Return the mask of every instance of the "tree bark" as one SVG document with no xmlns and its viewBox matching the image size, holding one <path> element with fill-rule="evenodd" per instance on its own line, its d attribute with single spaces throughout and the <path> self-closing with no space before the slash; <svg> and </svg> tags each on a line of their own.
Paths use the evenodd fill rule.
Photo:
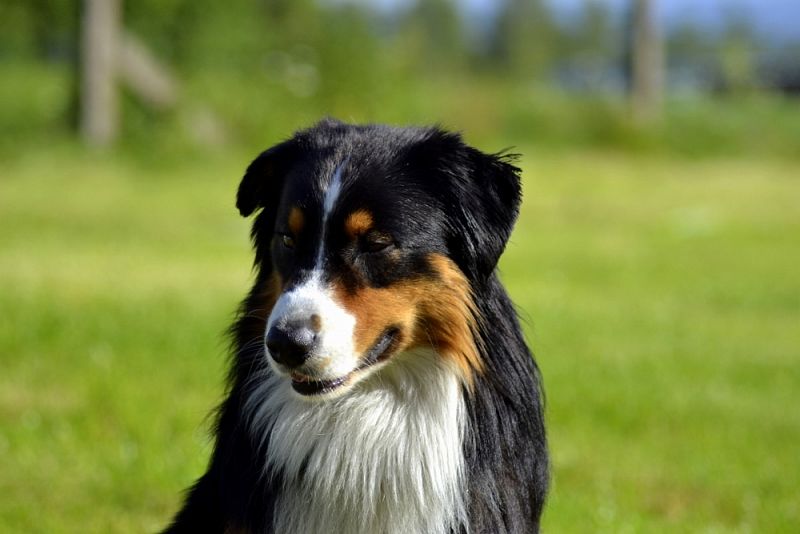
<svg viewBox="0 0 800 534">
<path fill-rule="evenodd" d="M 116 86 L 116 69 L 115 65 L 120 22 L 120 0 L 84 0 L 84 9 L 82 21 L 81 53 L 82 57 L 81 105 L 80 126 L 82 136 L 88 144 L 96 146 L 107 146 L 117 138 L 119 126 L 119 108 Z"/>
<path fill-rule="evenodd" d="M 664 51 L 662 38 L 656 15 L 655 0 L 633 0 L 632 18 L 631 63 L 631 75 L 630 94 L 631 108 L 635 120 L 643 122 L 650 122 L 659 118 L 662 110 L 664 75 Z"/>
</svg>

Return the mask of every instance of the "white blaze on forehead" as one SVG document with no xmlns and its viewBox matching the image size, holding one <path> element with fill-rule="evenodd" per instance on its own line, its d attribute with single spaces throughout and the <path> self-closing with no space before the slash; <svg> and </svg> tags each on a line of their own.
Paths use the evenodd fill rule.
<svg viewBox="0 0 800 534">
<path fill-rule="evenodd" d="M 324 244 L 327 233 L 327 220 L 340 194 L 342 186 L 342 168 L 346 161 L 336 168 L 325 192 L 321 230 L 315 265 L 308 280 L 282 294 L 274 306 L 267 323 L 266 333 L 273 327 L 285 328 L 297 323 L 309 323 L 313 314 L 321 318 L 321 325 L 314 348 L 306 366 L 315 371 L 318 379 L 335 379 L 346 375 L 355 369 L 359 362 L 355 351 L 353 337 L 356 321 L 355 317 L 334 300 L 331 289 L 322 282 L 324 251 Z"/>
<path fill-rule="evenodd" d="M 342 187 L 342 167 L 346 164 L 347 159 L 338 165 L 334 171 L 331 180 L 326 189 L 323 204 L 323 210 L 320 239 L 316 259 L 314 270 L 316 276 L 322 267 L 324 256 L 324 245 L 327 234 L 327 221 L 340 195 Z"/>
<path fill-rule="evenodd" d="M 329 214 L 332 210 L 340 194 L 342 186 L 342 167 L 346 164 L 346 160 L 337 166 L 334 172 L 330 183 L 325 193 L 324 203 L 323 222 L 327 220 Z"/>
</svg>

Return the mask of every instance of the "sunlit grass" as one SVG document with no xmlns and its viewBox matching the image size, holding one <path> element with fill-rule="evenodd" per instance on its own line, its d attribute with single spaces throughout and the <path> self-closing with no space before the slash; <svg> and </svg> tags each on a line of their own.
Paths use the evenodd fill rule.
<svg viewBox="0 0 800 534">
<path fill-rule="evenodd" d="M 677 161 L 583 153 L 529 152 L 523 162 L 526 172 L 525 202 L 520 222 L 502 264 L 503 277 L 520 308 L 545 379 L 555 479 L 544 522 L 547 532 L 683 532 L 688 531 L 795 532 L 800 525 L 798 487 L 800 428 L 800 248 L 796 237 L 800 234 L 800 164 L 775 160 Z M 201 473 L 209 451 L 206 416 L 222 395 L 226 348 L 223 333 L 251 278 L 246 222 L 233 209 L 234 190 L 248 157 L 229 157 L 145 167 L 121 158 L 81 155 L 65 149 L 13 160 L 0 173 L 0 532 L 151 532 L 165 523 L 179 504 L 179 492 Z"/>
</svg>

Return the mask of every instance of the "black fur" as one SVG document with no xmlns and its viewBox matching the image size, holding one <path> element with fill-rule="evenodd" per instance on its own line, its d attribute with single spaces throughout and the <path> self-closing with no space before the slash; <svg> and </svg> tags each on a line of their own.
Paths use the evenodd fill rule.
<svg viewBox="0 0 800 534">
<path fill-rule="evenodd" d="M 256 281 L 233 326 L 233 360 L 227 397 L 218 410 L 215 448 L 206 474 L 189 490 L 184 506 L 166 532 L 272 532 L 273 507 L 280 488 L 280 473 L 263 477 L 265 451 L 258 450 L 243 418 L 246 384 L 253 373 L 266 368 L 263 344 L 265 315 L 252 312 L 264 306 L 260 291 L 275 269 L 289 282 L 308 267 L 299 248 L 295 258 L 287 260 L 275 244 L 276 221 L 288 198 L 306 199 L 310 210 L 321 194 L 310 185 L 315 176 L 332 172 L 333 161 L 346 161 L 351 182 L 347 200 L 353 208 L 363 202 L 387 215 L 390 232 L 401 237 L 404 253 L 389 269 L 377 259 L 358 263 L 358 251 L 343 250 L 332 262 L 357 263 L 355 279 L 377 287 L 390 285 L 398 279 L 429 276 L 424 257 L 433 251 L 451 258 L 468 279 L 480 317 L 476 334 L 485 371 L 476 375 L 472 391 L 464 390 L 469 415 L 468 434 L 464 444 L 469 486 L 465 488 L 471 533 L 536 533 L 549 480 L 540 374 L 523 338 L 512 304 L 494 271 L 516 218 L 520 199 L 519 171 L 502 156 L 486 155 L 464 144 L 459 136 L 432 128 L 393 128 L 382 126 L 354 126 L 327 120 L 262 153 L 249 167 L 238 191 L 237 207 L 245 217 L 260 209 L 252 232 L 256 254 Z M 309 232 L 319 231 L 310 223 Z"/>
</svg>

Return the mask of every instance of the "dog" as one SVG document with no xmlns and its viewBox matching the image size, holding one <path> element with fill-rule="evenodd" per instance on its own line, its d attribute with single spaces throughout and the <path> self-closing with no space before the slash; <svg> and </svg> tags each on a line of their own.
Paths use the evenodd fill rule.
<svg viewBox="0 0 800 534">
<path fill-rule="evenodd" d="M 275 533 L 286 534 L 537 533 L 549 479 L 541 376 L 523 337 L 514 307 L 495 270 L 517 217 L 521 196 L 519 171 L 510 155 L 488 155 L 467 145 L 459 135 L 434 128 L 352 125 L 327 119 L 260 154 L 248 167 L 238 190 L 236 206 L 243 217 L 257 212 L 251 234 L 255 252 L 255 281 L 232 327 L 233 361 L 227 396 L 217 412 L 214 451 L 207 471 L 188 492 L 183 506 L 165 532 Z"/>
</svg>

